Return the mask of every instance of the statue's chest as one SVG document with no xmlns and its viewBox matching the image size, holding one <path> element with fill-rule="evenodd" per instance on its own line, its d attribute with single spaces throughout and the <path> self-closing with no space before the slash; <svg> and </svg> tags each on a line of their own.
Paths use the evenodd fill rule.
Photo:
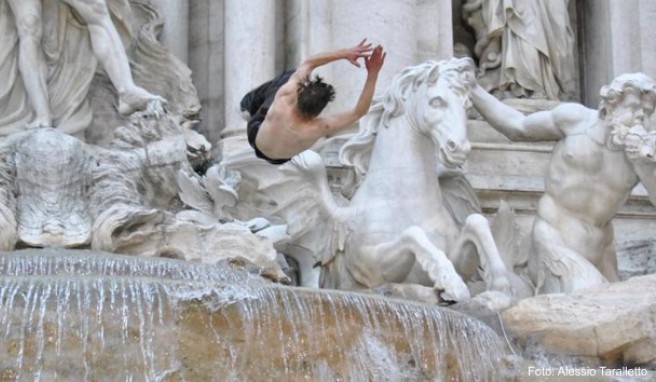
<svg viewBox="0 0 656 382">
<path fill-rule="evenodd" d="M 624 154 L 623 150 L 612 150 L 607 148 L 591 137 L 585 134 L 570 136 L 555 149 L 555 155 L 559 156 L 570 174 L 579 174 L 589 181 L 593 181 L 597 179 L 604 184 L 613 185 L 623 188 L 627 185 L 634 183 L 635 174 L 629 166 Z"/>
<path fill-rule="evenodd" d="M 556 147 L 556 155 L 559 155 L 563 161 L 571 168 L 588 173 L 596 173 L 602 170 L 605 160 L 605 156 L 604 149 L 600 143 L 596 142 L 586 134 L 580 134 L 568 137 Z"/>
</svg>

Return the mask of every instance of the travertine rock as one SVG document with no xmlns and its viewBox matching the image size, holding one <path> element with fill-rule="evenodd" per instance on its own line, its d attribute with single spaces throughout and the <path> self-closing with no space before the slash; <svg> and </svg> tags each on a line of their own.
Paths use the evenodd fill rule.
<svg viewBox="0 0 656 382">
<path fill-rule="evenodd" d="M 634 278 L 621 282 L 580 291 L 567 295 L 561 294 L 545 295 L 523 300 L 502 314 L 503 320 L 510 332 L 525 344 L 531 341 L 535 341 L 544 346 L 547 352 L 563 355 L 598 357 L 607 365 L 645 365 L 652 368 L 656 367 L 656 274 Z"/>
</svg>

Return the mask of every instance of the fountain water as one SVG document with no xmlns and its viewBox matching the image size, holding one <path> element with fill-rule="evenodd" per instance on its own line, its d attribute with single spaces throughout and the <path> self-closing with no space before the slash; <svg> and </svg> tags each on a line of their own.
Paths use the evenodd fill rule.
<svg viewBox="0 0 656 382">
<path fill-rule="evenodd" d="M 498 379 L 498 363 L 505 351 L 496 334 L 478 321 L 450 311 L 428 306 L 341 292 L 327 292 L 269 284 L 256 276 L 227 266 L 198 264 L 174 260 L 124 256 L 79 250 L 29 249 L 0 255 L 0 380 L 148 380 L 157 381 L 300 380 L 325 381 L 395 380 L 483 381 Z"/>
</svg>

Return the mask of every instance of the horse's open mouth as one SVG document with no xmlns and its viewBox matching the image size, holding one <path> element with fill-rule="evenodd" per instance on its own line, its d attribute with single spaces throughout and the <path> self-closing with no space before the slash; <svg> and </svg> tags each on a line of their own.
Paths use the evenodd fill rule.
<svg viewBox="0 0 656 382">
<path fill-rule="evenodd" d="M 467 156 L 463 154 L 449 154 L 445 149 L 440 149 L 440 159 L 443 164 L 447 167 L 453 168 L 462 166 L 466 162 Z"/>
</svg>

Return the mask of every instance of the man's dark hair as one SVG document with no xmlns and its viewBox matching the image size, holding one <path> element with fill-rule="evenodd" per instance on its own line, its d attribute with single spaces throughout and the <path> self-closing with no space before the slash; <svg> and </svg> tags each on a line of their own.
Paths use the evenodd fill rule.
<svg viewBox="0 0 656 382">
<path fill-rule="evenodd" d="M 335 96 L 335 92 L 333 86 L 324 82 L 322 78 L 317 75 L 314 80 L 307 79 L 306 81 L 299 83 L 297 102 L 297 109 L 305 116 L 312 118 L 318 116 L 328 103 L 334 100 Z"/>
</svg>

